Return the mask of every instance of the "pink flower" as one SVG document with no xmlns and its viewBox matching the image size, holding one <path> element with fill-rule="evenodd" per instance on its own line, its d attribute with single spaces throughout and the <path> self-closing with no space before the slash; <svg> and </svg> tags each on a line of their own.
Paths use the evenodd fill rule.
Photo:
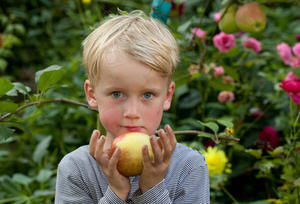
<svg viewBox="0 0 300 204">
<path fill-rule="evenodd" d="M 295 44 L 292 49 L 295 56 L 299 58 L 300 58 L 300 42 L 299 42 Z"/>
<path fill-rule="evenodd" d="M 300 92 L 299 92 L 295 94 L 290 94 L 290 96 L 293 102 L 298 106 L 300 106 Z"/>
<path fill-rule="evenodd" d="M 231 48 L 235 46 L 235 36 L 232 34 L 227 34 L 223 32 L 220 33 L 214 36 L 213 41 L 215 47 L 221 52 L 228 52 Z"/>
<path fill-rule="evenodd" d="M 224 68 L 221 66 L 217 66 L 219 67 L 214 68 L 214 76 L 216 77 L 224 75 Z"/>
<path fill-rule="evenodd" d="M 298 76 L 294 74 L 292 73 L 294 72 L 288 72 L 288 73 L 285 78 L 284 80 L 300 80 Z"/>
<path fill-rule="evenodd" d="M 235 98 L 234 93 L 231 91 L 223 91 L 219 93 L 218 97 L 218 101 L 223 104 L 225 103 L 232 102 Z"/>
<path fill-rule="evenodd" d="M 214 18 L 215 22 L 219 22 L 221 18 L 221 12 L 218 12 L 214 14 Z"/>
<path fill-rule="evenodd" d="M 259 52 L 261 51 L 261 43 L 254 38 L 250 37 L 246 37 L 243 42 L 243 46 L 246 48 L 250 48 L 254 50 L 254 51 L 258 53 Z"/>
<path fill-rule="evenodd" d="M 286 65 L 289 65 L 292 57 L 291 49 L 289 45 L 286 43 L 283 42 L 278 45 L 277 46 L 277 50 L 281 58 Z"/>
<path fill-rule="evenodd" d="M 192 29 L 192 34 L 197 36 L 198 37 L 202 39 L 204 39 L 204 38 L 206 34 L 207 33 L 199 28 L 196 28 L 196 27 Z"/>
<path fill-rule="evenodd" d="M 299 92 L 300 92 L 300 80 L 283 80 L 280 85 L 279 87 L 283 89 L 285 91 L 289 93 L 291 93 L 295 94 Z"/>
<path fill-rule="evenodd" d="M 278 145 L 278 134 L 276 130 L 271 126 L 265 126 L 262 131 L 259 133 L 258 142 L 262 147 L 262 149 L 266 150 L 270 150 L 275 149 Z"/>
<path fill-rule="evenodd" d="M 226 84 L 234 84 L 234 79 L 230 76 L 223 76 L 223 82 Z"/>
<path fill-rule="evenodd" d="M 292 57 L 292 58 L 289 64 L 292 68 L 296 68 L 300 66 L 300 56 L 299 58 L 295 57 Z"/>
</svg>

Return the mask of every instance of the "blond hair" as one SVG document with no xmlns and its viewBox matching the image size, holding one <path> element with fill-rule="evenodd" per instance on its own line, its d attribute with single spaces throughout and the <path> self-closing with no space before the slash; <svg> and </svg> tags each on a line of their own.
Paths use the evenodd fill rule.
<svg viewBox="0 0 300 204">
<path fill-rule="evenodd" d="M 108 51 L 112 49 L 122 51 L 134 59 L 142 63 L 147 65 L 164 76 L 171 80 L 173 74 L 178 62 L 178 46 L 176 41 L 168 29 L 161 23 L 157 20 L 146 16 L 142 11 L 134 11 L 126 15 L 121 15 L 110 18 L 93 31 L 83 42 L 83 60 L 88 78 L 91 82 L 92 86 L 94 86 L 99 78 L 99 71 L 103 65 L 103 61 Z"/>
</svg>

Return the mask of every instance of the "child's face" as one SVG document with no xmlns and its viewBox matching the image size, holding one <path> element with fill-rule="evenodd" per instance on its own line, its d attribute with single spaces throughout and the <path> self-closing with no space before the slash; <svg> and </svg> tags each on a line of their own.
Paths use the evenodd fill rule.
<svg viewBox="0 0 300 204">
<path fill-rule="evenodd" d="M 107 132 L 107 136 L 112 136 L 113 138 L 121 134 L 134 131 L 143 132 L 147 134 L 152 135 L 158 127 L 161 121 L 163 111 L 169 109 L 175 86 L 174 82 L 168 83 L 168 79 L 164 77 L 146 65 L 134 60 L 123 53 L 116 54 L 110 54 L 101 69 L 99 80 L 93 90 L 91 87 L 89 81 L 86 81 L 85 86 L 86 95 L 90 106 L 98 109 L 101 122 Z"/>
</svg>

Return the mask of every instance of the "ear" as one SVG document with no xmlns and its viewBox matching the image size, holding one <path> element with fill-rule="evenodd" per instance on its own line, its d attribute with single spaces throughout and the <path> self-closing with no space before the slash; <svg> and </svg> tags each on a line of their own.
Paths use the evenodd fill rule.
<svg viewBox="0 0 300 204">
<path fill-rule="evenodd" d="M 98 107 L 94 91 L 94 89 L 93 89 L 89 80 L 86 80 L 84 84 L 84 88 L 86 96 L 86 98 L 90 107 L 93 108 L 98 108 Z"/>
<path fill-rule="evenodd" d="M 164 102 L 163 106 L 163 110 L 165 110 L 165 111 L 169 109 L 171 105 L 172 98 L 175 88 L 175 83 L 172 81 L 169 86 L 168 89 L 167 96 Z"/>
</svg>

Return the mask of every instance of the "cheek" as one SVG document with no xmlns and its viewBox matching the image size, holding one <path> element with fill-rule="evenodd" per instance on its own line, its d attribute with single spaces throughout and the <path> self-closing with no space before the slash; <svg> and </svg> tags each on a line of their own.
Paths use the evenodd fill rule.
<svg viewBox="0 0 300 204">
<path fill-rule="evenodd" d="M 105 129 L 110 132 L 114 132 L 114 131 L 118 125 L 121 118 L 121 111 L 116 108 L 104 108 L 103 106 L 102 111 L 100 108 L 99 113 L 99 117 L 102 124 Z"/>
<path fill-rule="evenodd" d="M 149 125 L 149 129 L 152 133 L 153 134 L 159 126 L 160 124 L 163 112 L 162 108 L 160 107 L 161 108 L 156 108 L 150 109 L 144 112 L 144 119 L 147 125 L 148 123 Z"/>
</svg>

